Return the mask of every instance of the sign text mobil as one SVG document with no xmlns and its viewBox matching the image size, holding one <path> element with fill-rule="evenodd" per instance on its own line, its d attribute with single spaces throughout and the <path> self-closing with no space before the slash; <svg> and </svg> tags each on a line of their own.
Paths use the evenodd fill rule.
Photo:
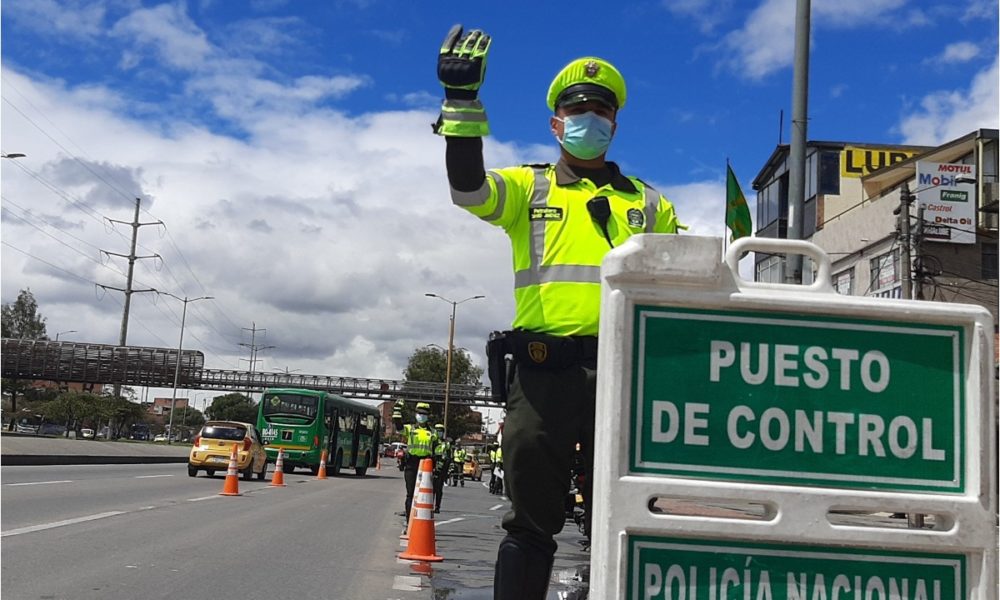
<svg viewBox="0 0 1000 600">
<path fill-rule="evenodd" d="M 715 311 L 637 306 L 635 315 L 630 466 L 632 472 L 767 482 L 896 490 L 928 489 L 957 492 L 963 491 L 964 358 L 962 331 L 959 327 L 809 315 Z"/>
<path fill-rule="evenodd" d="M 628 566 L 627 597 L 631 600 L 858 600 L 881 599 L 918 600 L 957 600 L 966 598 L 965 556 L 854 549 L 848 550 L 807 546 L 680 540 L 631 535 L 628 539 Z"/>
</svg>

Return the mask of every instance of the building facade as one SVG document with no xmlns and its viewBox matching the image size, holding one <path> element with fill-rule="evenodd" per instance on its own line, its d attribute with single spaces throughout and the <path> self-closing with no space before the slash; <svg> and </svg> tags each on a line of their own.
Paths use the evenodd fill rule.
<svg viewBox="0 0 1000 600">
<path fill-rule="evenodd" d="M 997 196 L 998 150 L 997 130 L 981 129 L 936 147 L 840 142 L 808 142 L 807 151 L 802 237 L 826 251 L 832 263 L 832 284 L 840 294 L 889 297 L 978 304 L 989 309 L 997 321 Z M 752 183 L 757 195 L 757 237 L 787 238 L 788 200 L 788 145 L 779 145 Z M 788 263 L 783 255 L 755 254 L 755 281 L 784 282 Z M 803 284 L 814 281 L 816 267 L 804 258 L 801 276 Z"/>
</svg>

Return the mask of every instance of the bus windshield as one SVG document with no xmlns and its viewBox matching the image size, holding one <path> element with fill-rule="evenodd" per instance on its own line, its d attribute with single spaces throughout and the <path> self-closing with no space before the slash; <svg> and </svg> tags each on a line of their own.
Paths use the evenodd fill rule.
<svg viewBox="0 0 1000 600">
<path fill-rule="evenodd" d="M 270 417 L 286 417 L 299 418 L 308 421 L 314 420 L 317 414 L 318 397 L 293 394 L 274 393 L 265 395 L 262 401 L 262 414 L 265 418 Z"/>
</svg>

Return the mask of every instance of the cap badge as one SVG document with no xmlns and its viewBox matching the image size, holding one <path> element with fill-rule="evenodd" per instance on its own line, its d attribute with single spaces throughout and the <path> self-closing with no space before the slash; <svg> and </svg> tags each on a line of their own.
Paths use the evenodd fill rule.
<svg viewBox="0 0 1000 600">
<path fill-rule="evenodd" d="M 597 74 L 600 68 L 596 62 L 591 60 L 585 64 L 585 72 L 587 77 L 594 78 Z"/>
</svg>

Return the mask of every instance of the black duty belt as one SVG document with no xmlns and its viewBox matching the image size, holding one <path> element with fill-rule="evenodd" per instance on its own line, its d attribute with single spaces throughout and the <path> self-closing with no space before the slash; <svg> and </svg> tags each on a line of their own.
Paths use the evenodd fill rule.
<svg viewBox="0 0 1000 600">
<path fill-rule="evenodd" d="M 579 365 L 596 365 L 598 346 L 598 338 L 594 336 L 558 336 L 521 330 L 503 331 L 508 351 L 518 365 L 552 369 L 562 369 Z"/>
</svg>

